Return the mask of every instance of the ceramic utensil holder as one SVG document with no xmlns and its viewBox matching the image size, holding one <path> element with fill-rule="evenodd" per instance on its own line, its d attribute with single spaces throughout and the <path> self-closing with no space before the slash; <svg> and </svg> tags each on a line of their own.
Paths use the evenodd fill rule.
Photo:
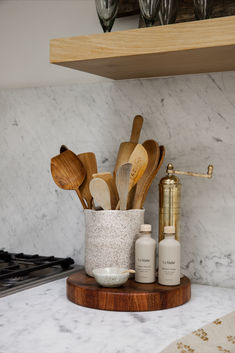
<svg viewBox="0 0 235 353">
<path fill-rule="evenodd" d="M 144 214 L 145 210 L 141 209 L 133 209 L 124 211 L 116 210 L 112 210 L 96 211 L 88 209 L 84 210 L 85 218 L 85 270 L 88 275 L 93 276 L 92 270 L 96 268 L 113 267 L 120 267 L 129 269 L 134 267 L 134 245 L 137 234 L 139 233 L 140 225 L 144 223 Z"/>
</svg>

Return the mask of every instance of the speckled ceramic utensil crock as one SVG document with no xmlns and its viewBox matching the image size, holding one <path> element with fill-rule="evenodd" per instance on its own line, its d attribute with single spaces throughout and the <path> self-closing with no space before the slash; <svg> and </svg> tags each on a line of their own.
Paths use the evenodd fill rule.
<svg viewBox="0 0 235 353">
<path fill-rule="evenodd" d="M 85 270 L 88 275 L 93 276 L 93 269 L 98 268 L 111 267 L 134 268 L 134 243 L 140 228 L 140 225 L 144 223 L 144 210 L 136 209 L 132 209 L 123 211 L 119 210 L 114 210 L 96 211 L 88 209 L 84 210 L 85 218 Z"/>
</svg>

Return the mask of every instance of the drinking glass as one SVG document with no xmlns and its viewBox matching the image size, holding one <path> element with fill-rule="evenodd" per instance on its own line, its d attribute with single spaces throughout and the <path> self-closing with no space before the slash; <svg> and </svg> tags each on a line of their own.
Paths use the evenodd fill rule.
<svg viewBox="0 0 235 353">
<path fill-rule="evenodd" d="M 212 14 L 213 4 L 214 1 L 212 0 L 194 0 L 194 10 L 196 19 L 200 20 L 205 19 L 206 19 L 210 18 Z"/>
<path fill-rule="evenodd" d="M 160 2 L 160 0 L 139 0 L 139 3 L 141 14 L 144 20 L 146 27 L 150 27 L 153 26 L 159 8 Z"/>
<path fill-rule="evenodd" d="M 161 25 L 165 25 L 175 23 L 175 22 L 177 15 L 178 4 L 178 0 L 161 0 L 159 11 L 158 16 L 159 14 L 159 18 Z"/>
<path fill-rule="evenodd" d="M 95 0 L 97 13 L 102 27 L 104 32 L 110 32 L 114 23 L 118 10 L 119 0 Z"/>
</svg>

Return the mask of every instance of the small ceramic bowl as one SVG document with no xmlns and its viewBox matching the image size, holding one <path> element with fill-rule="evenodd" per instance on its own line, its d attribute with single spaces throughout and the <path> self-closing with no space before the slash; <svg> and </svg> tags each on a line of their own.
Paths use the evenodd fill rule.
<svg viewBox="0 0 235 353">
<path fill-rule="evenodd" d="M 129 273 L 128 272 L 124 273 L 121 272 L 128 270 L 124 268 L 112 267 L 108 267 L 106 268 L 98 268 L 93 270 L 93 274 L 95 278 L 95 279 L 101 286 L 106 287 L 119 287 L 123 285 L 127 281 L 129 277 Z"/>
</svg>

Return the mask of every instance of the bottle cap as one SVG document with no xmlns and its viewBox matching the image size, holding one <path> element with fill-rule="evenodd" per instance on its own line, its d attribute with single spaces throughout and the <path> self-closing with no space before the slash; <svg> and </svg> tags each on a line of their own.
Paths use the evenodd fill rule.
<svg viewBox="0 0 235 353">
<path fill-rule="evenodd" d="M 152 228 L 153 227 L 149 224 L 142 224 L 140 227 L 140 231 L 143 232 L 151 232 Z"/>
<path fill-rule="evenodd" d="M 165 226 L 164 229 L 164 233 L 167 234 L 175 234 L 175 227 L 173 226 Z"/>
</svg>

